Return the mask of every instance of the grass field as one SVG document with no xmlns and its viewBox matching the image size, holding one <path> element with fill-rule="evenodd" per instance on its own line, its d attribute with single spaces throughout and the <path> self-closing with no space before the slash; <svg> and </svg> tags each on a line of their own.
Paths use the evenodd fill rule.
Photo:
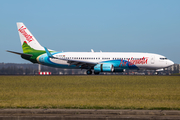
<svg viewBox="0 0 180 120">
<path fill-rule="evenodd" d="M 65 108 L 94 109 L 157 109 L 180 110 L 180 76 L 0 76 L 0 108 Z"/>
</svg>

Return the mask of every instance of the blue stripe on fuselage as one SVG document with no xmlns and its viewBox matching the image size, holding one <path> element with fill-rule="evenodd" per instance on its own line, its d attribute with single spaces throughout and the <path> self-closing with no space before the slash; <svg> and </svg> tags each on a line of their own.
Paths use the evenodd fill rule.
<svg viewBox="0 0 180 120">
<path fill-rule="evenodd" d="M 75 68 L 77 69 L 78 68 L 74 65 L 68 66 L 70 65 L 65 65 L 52 62 L 46 53 L 40 56 L 38 61 L 42 64 L 45 65 L 53 67 L 66 68 L 74 69 L 72 68 L 76 69 Z M 56 52 L 54 53 L 50 53 L 53 55 L 60 53 L 62 52 Z M 53 58 L 52 57 L 52 59 L 53 59 Z"/>
</svg>

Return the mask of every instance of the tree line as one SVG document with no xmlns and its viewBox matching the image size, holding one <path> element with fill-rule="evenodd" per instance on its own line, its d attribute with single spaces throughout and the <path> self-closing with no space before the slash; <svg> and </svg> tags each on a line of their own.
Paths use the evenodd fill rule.
<svg viewBox="0 0 180 120">
<path fill-rule="evenodd" d="M 0 75 L 33 75 L 38 74 L 39 70 L 38 72 L 38 66 L 37 64 L 33 65 L 35 64 L 0 64 Z M 44 72 L 51 72 L 53 74 L 84 74 L 84 70 L 67 69 L 63 69 L 59 68 L 49 67 L 41 65 L 41 71 Z"/>
</svg>

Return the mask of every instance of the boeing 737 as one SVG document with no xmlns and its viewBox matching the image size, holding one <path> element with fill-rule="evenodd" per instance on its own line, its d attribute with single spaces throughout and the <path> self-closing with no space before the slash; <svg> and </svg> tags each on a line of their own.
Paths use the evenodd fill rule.
<svg viewBox="0 0 180 120">
<path fill-rule="evenodd" d="M 34 36 L 31 33 L 23 23 L 19 22 L 18 21 L 17 26 L 18 30 L 22 47 L 23 51 L 23 53 L 16 52 L 12 51 L 7 51 L 9 52 L 21 55 L 22 58 L 31 62 L 49 66 L 54 67 L 70 69 L 86 69 L 88 75 L 89 75 L 93 74 L 91 73 L 98 74 L 101 72 L 122 72 L 125 70 L 138 70 L 142 69 L 157 70 L 161 70 L 174 64 L 172 61 L 161 55 L 157 54 L 150 53 L 128 52 L 94 52 L 92 49 L 91 52 L 58 52 L 41 46 Z"/>
</svg>

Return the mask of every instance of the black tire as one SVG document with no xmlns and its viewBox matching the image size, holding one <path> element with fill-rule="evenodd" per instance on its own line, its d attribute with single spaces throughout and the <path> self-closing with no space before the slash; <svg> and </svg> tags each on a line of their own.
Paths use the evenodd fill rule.
<svg viewBox="0 0 180 120">
<path fill-rule="evenodd" d="M 87 75 L 91 75 L 92 73 L 92 71 L 90 70 L 88 70 L 86 71 Z"/>
</svg>

